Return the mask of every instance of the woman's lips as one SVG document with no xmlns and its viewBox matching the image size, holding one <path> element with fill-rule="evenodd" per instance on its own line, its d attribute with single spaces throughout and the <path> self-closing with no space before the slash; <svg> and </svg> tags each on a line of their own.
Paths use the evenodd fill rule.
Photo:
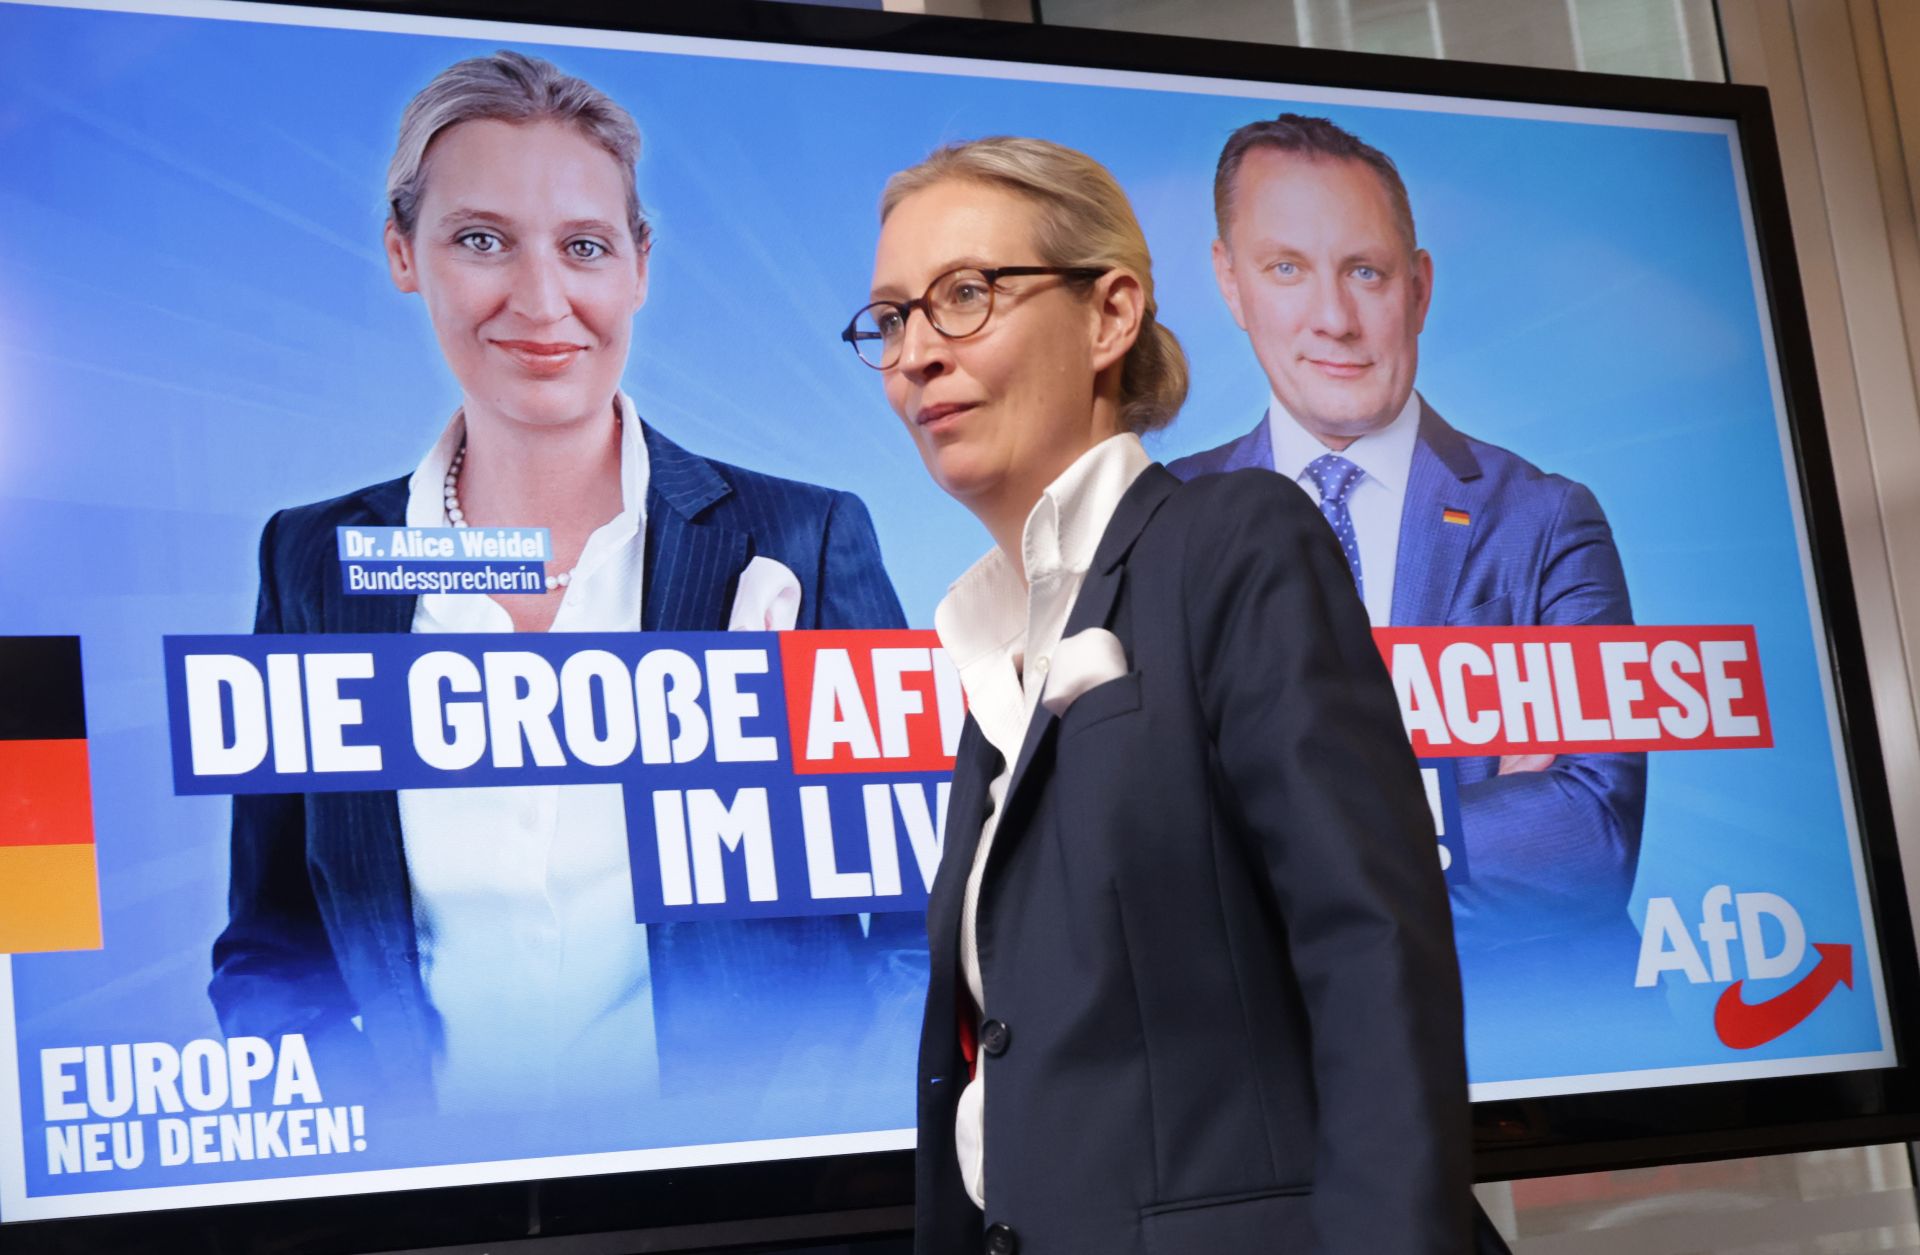
<svg viewBox="0 0 1920 1255">
<path fill-rule="evenodd" d="M 940 403 L 923 407 L 915 416 L 915 424 L 925 430 L 936 431 L 950 424 L 957 416 L 975 408 L 975 403 Z"/>
<path fill-rule="evenodd" d="M 494 344 L 514 360 L 526 371 L 537 376 L 550 377 L 564 373 L 585 349 L 583 345 L 569 342 L 502 341 L 497 339 Z"/>
</svg>

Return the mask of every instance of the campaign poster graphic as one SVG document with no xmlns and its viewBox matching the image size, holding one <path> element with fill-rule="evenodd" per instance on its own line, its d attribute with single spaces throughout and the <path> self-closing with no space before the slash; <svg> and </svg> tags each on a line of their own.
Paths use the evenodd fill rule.
<svg viewBox="0 0 1920 1255">
<path fill-rule="evenodd" d="M 230 4 L 75 7 L 4 3 L 0 18 L 0 466 L 0 938 L 0 1220 L 908 1147 L 926 952 L 920 915 L 939 848 L 961 697 L 929 628 L 945 586 L 989 545 L 983 529 L 931 483 L 872 372 L 837 337 L 868 294 L 881 186 L 943 141 L 1035 134 L 1102 160 L 1131 195 L 1152 249 L 1161 318 L 1187 349 L 1193 382 L 1184 411 L 1147 448 L 1197 472 L 1290 459 L 1289 380 L 1228 303 L 1214 257 L 1214 167 L 1235 129 L 1286 111 L 1330 120 L 1393 159 L 1432 270 L 1400 463 L 1359 464 L 1400 511 L 1390 551 L 1355 495 L 1358 575 L 1428 783 L 1460 935 L 1472 1092 L 1481 1099 L 1892 1065 L 1885 992 L 1737 143 L 1730 123 L 1672 117 Z M 583 361 L 618 408 L 592 490 L 615 522 L 569 552 L 565 500 L 495 528 L 459 526 L 485 483 L 486 426 L 455 419 L 488 303 L 561 291 L 513 281 L 429 308 L 388 236 L 387 175 L 407 101 L 450 64 L 506 49 L 553 62 L 633 115 L 649 251 L 623 254 L 621 183 L 564 243 L 592 337 L 505 344 L 527 373 L 564 382 Z M 501 224 L 452 223 L 443 242 L 495 277 L 520 256 Z M 428 162 L 428 180 L 519 165 Z M 559 160 L 563 140 L 514 161 Z"/>
</svg>

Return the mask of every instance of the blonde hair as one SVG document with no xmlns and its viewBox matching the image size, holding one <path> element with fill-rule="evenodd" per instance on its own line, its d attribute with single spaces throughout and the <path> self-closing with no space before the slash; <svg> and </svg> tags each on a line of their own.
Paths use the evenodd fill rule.
<svg viewBox="0 0 1920 1255">
<path fill-rule="evenodd" d="M 879 204 L 882 224 L 907 196 L 951 179 L 977 182 L 1011 191 L 1032 203 L 1036 211 L 1035 244 L 1043 265 L 1126 270 L 1140 282 L 1144 299 L 1144 314 L 1138 337 L 1123 361 L 1121 376 L 1121 420 L 1126 429 L 1140 435 L 1164 427 L 1174 419 L 1188 392 L 1188 368 L 1185 354 L 1173 333 L 1158 323 L 1148 246 L 1125 192 L 1103 164 L 1076 150 L 1041 139 L 999 136 L 942 146 L 919 163 L 890 177 Z"/>
<path fill-rule="evenodd" d="M 547 121 L 570 125 L 609 152 L 624 174 L 628 226 L 636 247 L 643 251 L 649 246 L 651 231 L 637 193 L 635 169 L 641 148 L 641 135 L 631 115 L 597 88 L 542 59 L 503 49 L 493 55 L 462 60 L 442 71 L 413 98 L 402 113 L 398 139 L 387 176 L 386 191 L 391 218 L 402 235 L 412 238 L 425 189 L 427 152 L 433 140 L 447 128 L 468 121 L 491 119 L 519 123 Z"/>
</svg>

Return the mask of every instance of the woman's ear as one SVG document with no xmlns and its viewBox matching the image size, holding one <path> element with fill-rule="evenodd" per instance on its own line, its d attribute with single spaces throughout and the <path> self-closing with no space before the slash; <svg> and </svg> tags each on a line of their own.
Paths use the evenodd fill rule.
<svg viewBox="0 0 1920 1255">
<path fill-rule="evenodd" d="M 637 314 L 646 302 L 649 290 L 650 267 L 649 263 L 653 242 L 651 234 L 647 239 L 635 249 L 636 287 L 632 313 Z"/>
<path fill-rule="evenodd" d="M 1123 268 L 1114 268 L 1096 281 L 1091 297 L 1094 325 L 1092 364 L 1096 374 L 1123 360 L 1139 336 L 1145 315 L 1145 294 L 1138 277 Z"/>
<path fill-rule="evenodd" d="M 418 273 L 415 263 L 413 242 L 402 233 L 393 220 L 389 218 L 383 232 L 383 244 L 392 280 L 398 290 L 405 293 L 415 293 L 419 291 Z"/>
</svg>

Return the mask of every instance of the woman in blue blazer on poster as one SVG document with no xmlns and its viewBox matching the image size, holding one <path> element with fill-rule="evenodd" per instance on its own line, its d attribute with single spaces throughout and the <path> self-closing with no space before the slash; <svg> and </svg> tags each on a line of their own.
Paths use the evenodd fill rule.
<svg viewBox="0 0 1920 1255">
<path fill-rule="evenodd" d="M 1185 358 L 1156 318 L 1148 250 L 1123 192 L 1098 162 L 1042 140 L 995 138 L 944 148 L 887 184 L 870 304 L 846 328 L 939 485 L 979 517 L 995 547 L 953 585 L 935 620 L 969 698 L 930 913 L 931 978 L 920 1054 L 916 1249 L 926 1255 L 1097 1252 L 1101 1255 L 1227 1255 L 1248 1251 L 1457 1252 L 1470 1248 L 1469 1138 L 1458 979 L 1430 816 L 1388 679 L 1333 534 L 1302 491 L 1270 472 L 1244 471 L 1182 484 L 1145 454 L 1138 435 L 1168 423 L 1185 395 Z"/>
<path fill-rule="evenodd" d="M 539 59 L 507 51 L 454 64 L 408 104 L 389 175 L 385 252 L 395 286 L 422 298 L 463 400 L 413 474 L 273 516 L 263 534 L 256 631 L 270 633 L 611 631 L 901 627 L 905 624 L 865 508 L 854 495 L 725 465 L 683 450 L 642 419 L 621 389 L 635 315 L 646 297 L 651 236 L 633 181 L 641 137 L 627 112 L 592 86 Z M 228 1034 L 305 1033 L 330 1079 L 379 1083 L 388 1101 L 470 1113 L 645 1113 L 657 1097 L 698 1097 L 707 1113 L 780 1111 L 801 1101 L 833 1114 L 840 1092 L 783 1093 L 792 1076 L 815 1076 L 821 1048 L 809 1025 L 828 1018 L 858 1030 L 889 964 L 853 915 L 645 926 L 635 924 L 621 786 L 575 785 L 236 797 L 229 922 L 214 945 L 211 996 Z M 552 540 L 546 591 L 512 594 L 346 595 L 334 543 L 338 526 L 468 526 L 547 527 Z M 706 1141 L 749 1135 L 755 1127 L 720 1122 L 698 1130 Z M 883 1076 L 866 1082 L 885 1106 Z"/>
</svg>

